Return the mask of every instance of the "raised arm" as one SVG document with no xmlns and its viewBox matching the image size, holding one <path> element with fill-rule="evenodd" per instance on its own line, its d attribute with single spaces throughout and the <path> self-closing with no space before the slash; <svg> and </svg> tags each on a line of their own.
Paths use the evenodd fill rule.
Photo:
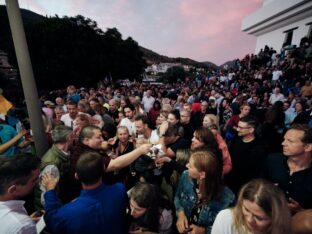
<svg viewBox="0 0 312 234">
<path fill-rule="evenodd" d="M 22 137 L 27 133 L 27 130 L 23 129 L 23 130 L 13 137 L 13 138 L 6 142 L 0 145 L 0 154 L 1 154 L 7 150 L 11 147 Z"/>
<path fill-rule="evenodd" d="M 139 147 L 131 152 L 128 153 L 116 158 L 111 160 L 105 170 L 106 172 L 110 172 L 121 169 L 129 165 L 138 158 L 142 155 L 148 153 L 150 149 L 153 146 L 150 144 L 144 144 Z"/>
</svg>

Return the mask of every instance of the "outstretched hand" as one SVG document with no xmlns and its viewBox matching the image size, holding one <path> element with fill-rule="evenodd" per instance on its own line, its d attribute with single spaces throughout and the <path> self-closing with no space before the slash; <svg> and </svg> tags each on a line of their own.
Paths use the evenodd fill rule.
<svg viewBox="0 0 312 234">
<path fill-rule="evenodd" d="M 141 155 L 148 154 L 146 153 L 150 152 L 152 145 L 153 144 L 145 144 L 141 145 L 137 148 L 140 152 Z"/>
</svg>

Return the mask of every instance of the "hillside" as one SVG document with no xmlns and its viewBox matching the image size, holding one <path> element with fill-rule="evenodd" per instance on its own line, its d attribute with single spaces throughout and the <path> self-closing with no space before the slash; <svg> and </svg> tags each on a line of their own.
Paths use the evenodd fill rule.
<svg viewBox="0 0 312 234">
<path fill-rule="evenodd" d="M 30 23 L 34 23 L 42 21 L 44 18 L 45 17 L 29 10 L 23 9 L 21 9 L 22 18 L 24 23 L 26 24 Z M 7 15 L 6 6 L 2 5 L 0 5 L 0 15 L 3 16 L 8 17 Z"/>
<path fill-rule="evenodd" d="M 67 45 L 63 39 L 64 33 L 59 32 L 66 24 L 70 19 L 72 23 L 82 20 L 88 27 L 88 23 L 93 21 L 90 19 L 86 19 L 82 16 L 77 16 L 73 18 L 61 18 L 50 16 L 43 16 L 29 10 L 21 9 L 21 12 L 24 24 L 30 52 L 32 56 L 32 61 L 38 69 L 42 68 L 37 74 L 38 77 L 45 77 L 46 74 L 51 74 L 56 71 L 60 72 L 62 70 L 59 67 L 61 62 L 68 67 L 78 67 L 83 68 L 87 65 L 79 63 L 86 60 L 82 60 L 76 65 L 77 55 L 69 54 L 62 54 L 68 51 L 73 51 L 78 50 L 78 47 L 72 48 L 76 41 L 81 40 L 77 45 L 83 45 L 79 50 L 78 54 L 83 54 L 82 51 L 86 50 L 90 51 L 89 39 L 83 41 L 80 37 L 76 37 L 76 32 L 72 31 L 66 38 L 71 38 L 72 42 Z M 121 69 L 122 65 L 126 64 L 130 67 L 141 66 L 146 68 L 146 65 L 162 63 L 180 63 L 184 65 L 190 65 L 195 67 L 218 68 L 215 64 L 208 62 L 203 63 L 187 58 L 173 58 L 159 54 L 151 50 L 138 45 L 138 49 L 141 53 L 141 61 L 131 58 L 129 62 L 125 63 L 125 54 L 132 53 L 131 56 L 140 54 L 130 50 L 135 47 L 136 42 L 131 40 L 122 41 L 122 35 L 114 28 L 105 32 L 103 38 L 107 41 L 103 44 L 97 46 L 105 51 L 101 57 L 101 61 L 95 58 L 94 62 L 102 63 L 102 67 L 98 72 L 104 74 L 113 74 L 117 79 L 126 75 L 122 74 L 117 74 L 119 70 L 127 74 L 132 74 L 125 71 L 129 68 Z M 0 50 L 7 52 L 11 64 L 15 67 L 17 64 L 6 10 L 6 6 L 0 5 Z M 113 37 L 117 37 L 120 44 L 125 44 L 125 46 L 118 46 L 114 42 Z M 43 71 L 44 67 L 49 68 L 49 73 L 47 70 Z M 58 52 L 55 52 L 59 46 L 62 46 Z M 69 62 L 67 64 L 64 58 L 68 58 Z M 56 58 L 62 56 L 62 60 Z M 114 50 L 112 49 L 115 45 L 117 46 Z M 68 28 L 66 32 L 71 32 Z M 89 58 L 94 56 L 89 54 Z M 96 71 L 92 67 L 91 71 Z M 82 72 L 77 72 L 79 76 Z M 126 45 L 130 48 L 125 49 Z M 109 61 L 115 61 L 111 64 Z M 114 65 L 120 68 L 112 67 Z M 71 76 L 77 76 L 76 73 Z M 122 52 L 123 48 L 126 51 Z M 64 70 L 62 73 L 65 76 Z M 78 26 L 81 25 L 79 21 Z M 56 24 L 60 26 L 55 27 Z M 58 41 L 63 43 L 56 43 Z M 56 74 L 54 76 L 60 76 Z M 121 57 L 121 59 L 116 58 Z M 45 62 L 45 64 L 40 63 Z"/>
<path fill-rule="evenodd" d="M 193 60 L 189 58 L 179 58 L 181 57 L 176 58 L 172 58 L 167 56 L 161 55 L 153 51 L 140 46 L 140 48 L 144 55 L 143 56 L 145 59 L 147 64 L 150 65 L 156 63 L 156 64 L 161 63 L 181 63 L 187 65 L 191 65 L 197 67 L 206 67 L 217 68 L 218 66 L 213 63 L 209 62 L 200 62 Z"/>
</svg>

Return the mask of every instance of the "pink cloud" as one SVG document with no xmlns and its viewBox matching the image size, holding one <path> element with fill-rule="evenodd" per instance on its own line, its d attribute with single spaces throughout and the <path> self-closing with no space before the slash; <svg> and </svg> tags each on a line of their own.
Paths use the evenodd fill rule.
<svg viewBox="0 0 312 234">
<path fill-rule="evenodd" d="M 208 60 L 220 64 L 228 60 L 237 58 L 254 51 L 255 45 L 255 38 L 241 31 L 241 22 L 243 18 L 261 6 L 263 0 L 191 0 L 160 0 L 154 1 L 132 0 L 64 0 L 52 1 L 30 0 L 20 0 L 22 7 L 27 8 L 43 15 L 53 15 L 57 14 L 61 16 L 66 15 L 73 16 L 79 14 L 92 19 L 98 22 L 98 26 L 104 31 L 108 28 L 116 27 L 122 34 L 124 38 L 130 36 L 137 41 L 141 45 L 164 55 L 176 57 L 188 57 L 200 61 L 204 61 Z M 0 0 L 0 3 L 5 1 Z"/>
<path fill-rule="evenodd" d="M 185 24 L 179 33 L 188 36 L 180 43 L 188 46 L 184 46 L 183 54 L 191 58 L 193 53 L 199 61 L 208 60 L 219 64 L 254 51 L 255 43 L 255 38 L 252 37 L 240 31 L 240 27 L 243 17 L 247 15 L 259 7 L 262 1 L 227 1 L 223 0 L 217 1 L 201 1 L 182 1 L 179 10 L 180 17 L 184 20 Z M 169 51 L 174 54 L 178 51 L 182 51 L 182 47 L 177 45 Z"/>
</svg>

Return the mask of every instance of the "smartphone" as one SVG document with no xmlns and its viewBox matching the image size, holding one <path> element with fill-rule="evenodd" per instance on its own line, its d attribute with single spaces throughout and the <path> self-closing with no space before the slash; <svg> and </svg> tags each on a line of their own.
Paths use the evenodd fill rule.
<svg viewBox="0 0 312 234">
<path fill-rule="evenodd" d="M 45 214 L 44 213 L 42 210 L 41 210 L 39 210 L 35 212 L 34 216 L 36 217 L 40 217 Z"/>
</svg>

